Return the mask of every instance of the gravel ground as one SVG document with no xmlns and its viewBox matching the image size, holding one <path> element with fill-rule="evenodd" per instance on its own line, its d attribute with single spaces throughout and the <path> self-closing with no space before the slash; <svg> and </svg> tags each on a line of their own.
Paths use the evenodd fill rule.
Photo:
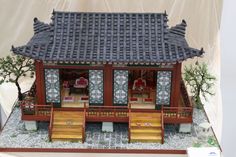
<svg viewBox="0 0 236 157">
<path fill-rule="evenodd" d="M 197 147 L 204 146 L 217 146 L 214 135 L 211 130 L 207 137 L 202 137 L 198 132 L 198 125 L 203 122 L 207 121 L 205 114 L 202 110 L 194 109 L 192 131 L 191 133 L 178 133 L 178 126 L 172 125 L 165 125 L 165 140 L 164 144 L 154 143 L 128 143 L 128 125 L 124 124 L 116 123 L 114 126 L 114 133 L 101 133 L 101 123 L 90 123 L 86 124 L 86 140 L 83 144 L 78 142 L 49 142 L 48 135 L 48 123 L 38 123 L 38 131 L 26 131 L 24 128 L 24 123 L 20 120 L 21 114 L 20 109 L 16 107 L 13 112 L 6 125 L 1 133 L 0 138 L 0 147 L 5 148 L 89 148 L 112 149 L 166 149 L 185 150 L 189 147 L 193 146 Z"/>
</svg>

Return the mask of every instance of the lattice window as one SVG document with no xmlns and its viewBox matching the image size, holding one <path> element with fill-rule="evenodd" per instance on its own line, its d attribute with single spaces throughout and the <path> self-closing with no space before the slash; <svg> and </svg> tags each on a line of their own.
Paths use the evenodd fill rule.
<svg viewBox="0 0 236 157">
<path fill-rule="evenodd" d="M 170 71 L 158 71 L 157 74 L 157 86 L 156 91 L 157 89 L 156 94 L 156 104 L 159 105 L 170 105 L 170 100 L 171 88 L 171 84 L 172 72 Z"/>
<path fill-rule="evenodd" d="M 103 70 L 89 70 L 89 103 L 92 104 L 103 104 L 103 90 L 104 92 L 103 85 Z"/>
<path fill-rule="evenodd" d="M 114 78 L 113 95 L 113 102 L 114 104 L 123 105 L 127 104 L 128 100 L 128 71 L 126 70 L 114 70 Z"/>
<path fill-rule="evenodd" d="M 46 102 L 49 103 L 60 103 L 60 90 L 59 73 L 59 69 L 45 69 L 45 78 L 46 94 Z"/>
</svg>

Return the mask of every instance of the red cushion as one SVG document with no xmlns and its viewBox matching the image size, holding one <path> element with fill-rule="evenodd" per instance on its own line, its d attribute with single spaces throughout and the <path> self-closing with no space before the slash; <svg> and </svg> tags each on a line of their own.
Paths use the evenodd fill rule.
<svg viewBox="0 0 236 157">
<path fill-rule="evenodd" d="M 136 87 L 143 86 L 145 86 L 145 83 L 142 79 L 138 79 L 136 83 L 135 84 Z"/>
<path fill-rule="evenodd" d="M 131 97 L 130 100 L 131 101 L 138 101 L 138 98 Z"/>
<path fill-rule="evenodd" d="M 145 98 L 144 101 L 148 102 L 152 102 L 153 99 L 151 98 Z"/>
</svg>

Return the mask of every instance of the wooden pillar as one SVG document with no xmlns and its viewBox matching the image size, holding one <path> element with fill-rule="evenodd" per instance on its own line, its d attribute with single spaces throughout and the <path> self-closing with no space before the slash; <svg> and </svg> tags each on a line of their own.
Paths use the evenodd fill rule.
<svg viewBox="0 0 236 157">
<path fill-rule="evenodd" d="M 41 61 L 35 61 L 35 65 L 36 79 L 36 94 L 37 104 L 46 104 L 45 99 L 45 90 L 44 75 L 43 62 Z"/>
<path fill-rule="evenodd" d="M 108 64 L 107 63 L 104 67 L 104 106 L 112 106 L 113 104 L 113 76 L 112 65 Z"/>
<path fill-rule="evenodd" d="M 174 107 L 178 107 L 179 105 L 180 94 L 180 90 L 181 74 L 181 68 L 182 64 L 181 63 L 177 63 L 175 66 L 173 74 L 172 85 L 172 95 L 171 93 L 172 97 L 171 106 Z"/>
</svg>

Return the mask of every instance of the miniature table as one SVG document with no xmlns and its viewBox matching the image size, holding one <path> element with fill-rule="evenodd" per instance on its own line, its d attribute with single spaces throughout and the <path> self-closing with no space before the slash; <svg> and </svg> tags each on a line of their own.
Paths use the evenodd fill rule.
<svg viewBox="0 0 236 157">
<path fill-rule="evenodd" d="M 150 89 L 149 88 L 145 88 L 141 90 L 135 89 L 136 90 L 131 90 L 131 96 L 132 98 L 134 94 L 147 94 L 149 99 L 150 97 Z"/>
</svg>

